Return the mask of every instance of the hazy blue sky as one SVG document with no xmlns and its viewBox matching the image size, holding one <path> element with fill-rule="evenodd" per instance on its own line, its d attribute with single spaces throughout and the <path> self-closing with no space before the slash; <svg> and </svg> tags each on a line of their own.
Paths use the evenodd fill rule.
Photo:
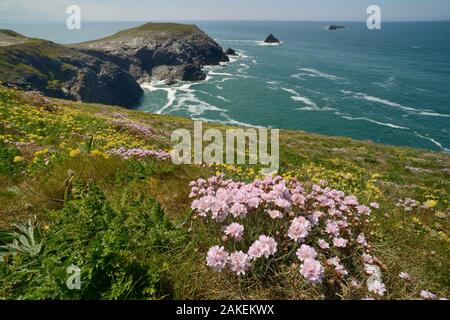
<svg viewBox="0 0 450 320">
<path fill-rule="evenodd" d="M 0 22 L 4 20 L 66 20 L 66 6 L 73 4 L 79 5 L 82 10 L 82 19 L 87 20 L 167 20 L 293 20 L 366 20 L 366 7 L 375 3 L 381 7 L 383 20 L 450 20 L 450 0 L 303 0 L 227 0 L 223 1 L 205 0 L 82 0 L 0 0 Z"/>
</svg>

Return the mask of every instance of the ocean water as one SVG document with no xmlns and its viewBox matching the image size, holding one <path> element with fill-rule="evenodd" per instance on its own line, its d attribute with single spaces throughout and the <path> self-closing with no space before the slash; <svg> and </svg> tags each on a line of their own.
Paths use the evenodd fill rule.
<svg viewBox="0 0 450 320">
<path fill-rule="evenodd" d="M 329 135 L 344 136 L 387 144 L 417 147 L 450 152 L 450 22 L 384 23 L 381 30 L 371 31 L 366 28 L 365 23 L 344 23 L 348 28 L 344 30 L 326 31 L 327 22 L 203 22 L 195 22 L 225 48 L 231 47 L 240 54 L 230 62 L 221 66 L 206 67 L 207 81 L 181 84 L 170 87 L 156 81 L 144 84 L 145 94 L 141 108 L 146 111 L 162 114 L 170 114 L 229 124 L 296 129 Z M 73 43 L 98 38 L 128 27 L 137 26 L 139 22 L 84 23 L 82 31 L 70 31 L 64 28 L 64 23 L 0 23 L 0 28 L 11 28 L 30 36 L 39 37 L 62 43 Z M 262 41 L 271 32 L 283 42 L 279 45 L 265 45 Z"/>
</svg>

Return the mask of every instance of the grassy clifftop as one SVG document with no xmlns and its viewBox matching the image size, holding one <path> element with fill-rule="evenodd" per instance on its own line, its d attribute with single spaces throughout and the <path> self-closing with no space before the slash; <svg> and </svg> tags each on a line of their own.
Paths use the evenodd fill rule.
<svg viewBox="0 0 450 320">
<path fill-rule="evenodd" d="M 137 27 L 124 30 L 118 32 L 114 34 L 101 39 L 85 42 L 80 45 L 84 46 L 90 44 L 107 42 L 117 40 L 121 40 L 121 41 L 134 38 L 141 36 L 155 36 L 155 34 L 159 34 L 162 36 L 166 37 L 170 35 L 180 37 L 180 36 L 203 32 L 195 25 L 180 24 L 174 23 L 147 23 Z"/>
<path fill-rule="evenodd" d="M 15 255 L 9 250 L 0 266 L 0 298 L 69 298 L 120 299 L 146 298 L 215 299 L 220 298 L 255 299 L 260 298 L 312 299 L 331 298 L 358 299 L 370 296 L 365 286 L 352 287 L 347 279 L 338 279 L 332 287 L 309 286 L 288 265 L 269 277 L 251 273 L 240 280 L 217 273 L 206 267 L 205 255 L 211 245 L 222 240 L 192 215 L 189 182 L 201 178 L 206 179 L 220 173 L 235 181 L 249 182 L 257 178 L 258 168 L 247 166 L 177 166 L 164 159 L 164 153 L 171 150 L 170 135 L 175 128 L 193 129 L 191 120 L 168 116 L 161 116 L 102 105 L 80 103 L 43 97 L 33 93 L 25 93 L 0 87 L 0 227 L 5 230 L 15 230 L 11 223 L 31 221 L 36 245 Z M 295 176 L 299 181 L 316 183 L 325 179 L 331 187 L 356 196 L 363 203 L 377 202 L 381 207 L 370 216 L 365 232 L 372 245 L 371 250 L 383 264 L 383 277 L 387 290 L 382 299 L 418 299 L 422 290 L 428 290 L 440 297 L 448 297 L 450 284 L 450 238 L 449 227 L 450 157 L 445 154 L 416 149 L 385 146 L 343 138 L 328 137 L 296 131 L 282 131 L 280 144 L 281 158 L 280 176 L 287 179 Z M 65 287 L 66 269 L 69 264 L 81 265 L 85 285 L 81 291 L 70 291 Z M 0 232 L 0 245 L 9 243 L 5 233 Z M 349 271 L 356 275 L 365 271 L 349 267 Z M 409 280 L 399 278 L 401 272 L 409 273 Z M 124 151 L 133 150 L 134 156 L 124 156 Z M 210 124 L 222 130 L 228 127 Z"/>
</svg>

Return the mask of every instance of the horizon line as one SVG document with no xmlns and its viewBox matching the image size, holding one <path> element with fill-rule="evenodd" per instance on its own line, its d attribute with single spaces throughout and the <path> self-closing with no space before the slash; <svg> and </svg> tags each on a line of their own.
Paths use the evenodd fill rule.
<svg viewBox="0 0 450 320">
<path fill-rule="evenodd" d="M 177 20 L 179 19 L 168 20 L 164 19 L 132 20 L 96 20 L 86 19 L 81 22 L 101 23 L 108 22 L 159 22 L 159 23 L 163 22 L 167 23 L 174 22 L 347 22 L 356 23 L 356 22 L 363 23 L 367 20 L 347 20 L 339 19 L 341 20 L 313 19 L 310 20 L 306 19 L 185 19 Z M 422 19 L 400 20 L 383 20 L 383 22 L 396 23 L 419 22 L 450 22 L 450 18 L 445 18 L 443 19 Z M 6 23 L 10 22 L 21 23 L 46 22 L 64 22 L 67 20 L 57 19 L 53 19 L 37 20 L 31 19 L 21 20 L 13 19 L 9 20 L 4 18 L 0 23 Z"/>
</svg>

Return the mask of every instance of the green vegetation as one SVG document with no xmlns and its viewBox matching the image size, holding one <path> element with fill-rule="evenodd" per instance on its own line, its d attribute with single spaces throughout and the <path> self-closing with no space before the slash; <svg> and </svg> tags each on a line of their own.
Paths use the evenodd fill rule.
<svg viewBox="0 0 450 320">
<path fill-rule="evenodd" d="M 79 103 L 42 97 L 34 93 L 25 93 L 0 87 L 0 257 L 0 299 L 233 299 L 322 299 L 322 292 L 304 282 L 296 270 L 286 268 L 270 279 L 262 280 L 251 275 L 233 280 L 206 267 L 205 256 L 209 247 L 221 242 L 216 235 L 192 216 L 189 182 L 221 173 L 232 180 L 250 182 L 258 176 L 258 168 L 247 166 L 176 166 L 170 162 L 149 157 L 127 159 L 113 155 L 109 151 L 117 148 L 171 151 L 170 135 L 173 129 L 183 128 L 192 129 L 192 122 L 187 119 L 151 114 L 101 105 Z M 450 297 L 450 236 L 449 229 L 450 157 L 446 154 L 417 149 L 394 147 L 336 137 L 328 137 L 296 131 L 281 131 L 281 175 L 285 178 L 295 177 L 300 181 L 328 181 L 330 186 L 356 196 L 364 203 L 378 202 L 381 208 L 369 218 L 368 233 L 373 250 L 386 267 L 383 276 L 387 291 L 384 299 L 419 299 L 421 290 L 428 290 L 441 297 Z M 81 268 L 81 290 L 67 290 L 67 268 L 73 264 Z M 342 290 L 337 298 L 360 299 L 363 294 Z M 399 202 L 407 198 L 415 199 L 421 205 L 409 207 Z M 407 272 L 411 277 L 410 282 L 400 278 L 399 272 Z M 215 125 L 207 125 L 223 130 L 229 127 Z"/>
<path fill-rule="evenodd" d="M 166 34 L 170 33 L 177 34 L 189 34 L 197 32 L 200 32 L 200 30 L 196 25 L 192 25 L 172 23 L 147 23 L 137 27 L 124 30 L 118 32 L 110 36 L 101 39 L 85 42 L 82 44 L 92 44 L 97 42 L 101 43 L 101 42 L 113 40 L 118 39 L 125 39 L 128 37 L 135 37 L 141 34 L 158 33 L 162 33 Z"/>
</svg>

